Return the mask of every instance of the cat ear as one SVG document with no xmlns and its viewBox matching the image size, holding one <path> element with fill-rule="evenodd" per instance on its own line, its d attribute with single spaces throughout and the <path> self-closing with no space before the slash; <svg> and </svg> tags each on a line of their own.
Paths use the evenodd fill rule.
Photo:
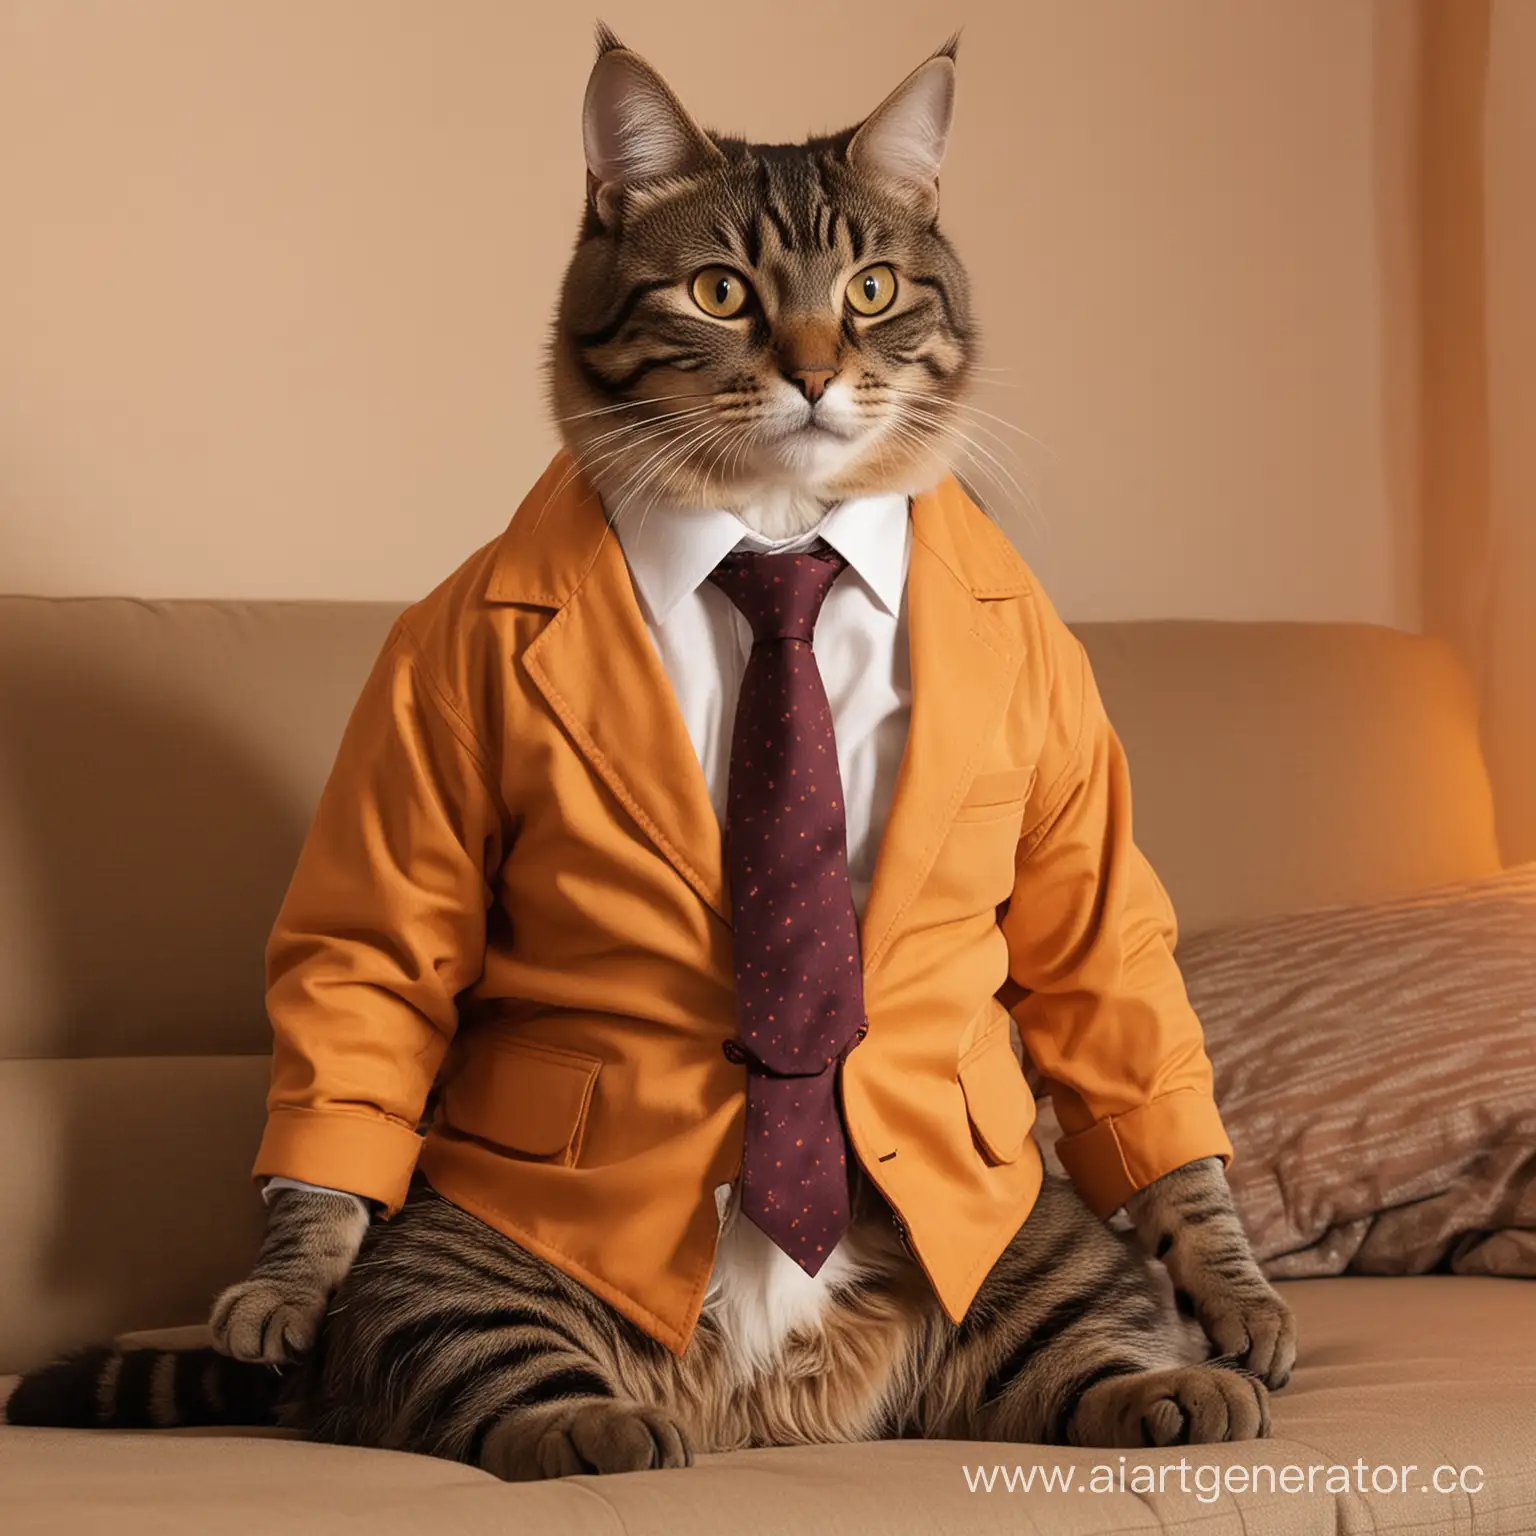
<svg viewBox="0 0 1536 1536">
<path fill-rule="evenodd" d="M 598 27 L 599 54 L 588 81 L 583 112 L 583 131 L 590 202 L 604 225 L 616 223 L 626 190 L 644 183 L 695 174 L 724 159 L 720 151 L 692 119 L 660 75 L 638 55 L 624 47 L 607 27 Z"/>
<path fill-rule="evenodd" d="M 938 203 L 937 179 L 949 135 L 954 109 L 957 36 L 910 74 L 861 125 L 850 142 L 847 153 L 850 163 L 892 184 L 917 206 L 936 215 Z"/>
</svg>

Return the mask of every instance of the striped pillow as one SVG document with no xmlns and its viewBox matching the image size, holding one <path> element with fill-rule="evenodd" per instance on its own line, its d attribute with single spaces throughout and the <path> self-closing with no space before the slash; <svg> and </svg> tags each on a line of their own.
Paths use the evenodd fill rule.
<svg viewBox="0 0 1536 1536">
<path fill-rule="evenodd" d="M 1214 1064 L 1218 1099 L 1236 1154 L 1229 1177 L 1259 1259 L 1272 1276 L 1415 1273 L 1447 1267 L 1456 1272 L 1536 1275 L 1536 863 L 1492 877 L 1373 907 L 1328 909 L 1195 936 L 1180 948 L 1179 958 Z"/>
</svg>

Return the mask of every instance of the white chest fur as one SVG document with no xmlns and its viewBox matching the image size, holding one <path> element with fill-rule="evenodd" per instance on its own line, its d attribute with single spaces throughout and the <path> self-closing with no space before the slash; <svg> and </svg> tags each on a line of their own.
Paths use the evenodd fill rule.
<svg viewBox="0 0 1536 1536">
<path fill-rule="evenodd" d="M 740 1211 L 734 1198 L 725 1213 L 704 1309 L 716 1324 L 743 1377 L 757 1375 L 774 1367 L 790 1335 L 815 1333 L 820 1327 L 835 1287 L 854 1278 L 862 1267 L 846 1241 L 838 1246 L 815 1277 L 809 1276 Z"/>
</svg>

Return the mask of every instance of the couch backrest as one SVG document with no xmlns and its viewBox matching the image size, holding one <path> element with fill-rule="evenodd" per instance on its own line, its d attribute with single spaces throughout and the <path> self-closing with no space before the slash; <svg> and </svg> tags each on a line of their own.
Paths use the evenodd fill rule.
<svg viewBox="0 0 1536 1536">
<path fill-rule="evenodd" d="M 387 606 L 0 599 L 0 1373 L 125 1327 L 197 1320 L 253 1254 L 263 1218 L 247 1179 L 262 1120 L 269 1044 L 262 1003 L 263 945 L 352 701 L 396 611 Z"/>
<path fill-rule="evenodd" d="M 396 610 L 388 605 L 0 599 L 0 1340 L 0 1373 L 115 1329 L 195 1321 L 253 1254 L 261 1213 L 246 1179 L 261 1124 L 268 1040 L 261 999 L 263 945 L 352 700 Z M 1346 626 L 1094 625 L 1081 630 L 1133 763 L 1139 834 L 1191 928 L 1328 902 L 1380 898 L 1496 867 L 1492 817 L 1469 688 L 1442 647 L 1407 636 Z"/>
<path fill-rule="evenodd" d="M 1323 905 L 1378 901 L 1498 869 L 1492 794 L 1480 747 L 1475 692 L 1450 647 L 1437 641 L 1373 626 L 1269 623 L 1152 622 L 1079 626 L 1111 718 L 1127 748 L 1132 774 L 1137 838 L 1168 888 L 1186 933 Z"/>
</svg>

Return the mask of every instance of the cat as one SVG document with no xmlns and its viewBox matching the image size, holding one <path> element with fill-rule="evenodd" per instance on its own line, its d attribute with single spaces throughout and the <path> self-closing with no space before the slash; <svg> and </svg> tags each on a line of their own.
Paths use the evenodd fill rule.
<svg viewBox="0 0 1536 1536">
<path fill-rule="evenodd" d="M 1297 1352 L 1294 1319 L 1254 1262 L 1216 1157 L 1170 1172 L 1129 1199 L 1129 1234 L 1106 1227 L 1065 1180 L 1048 1173 L 1037 1202 L 958 1324 L 946 1317 L 887 1205 L 854 1167 L 852 1226 L 815 1279 L 798 1270 L 732 1205 L 726 1204 L 711 1287 L 689 1349 L 675 1356 L 578 1283 L 418 1182 L 398 1216 L 376 1224 L 356 1197 L 298 1187 L 271 1190 L 268 1231 L 251 1276 L 219 1297 L 211 1319 L 217 1350 L 91 1349 L 25 1377 L 6 1408 L 11 1422 L 125 1427 L 280 1422 L 318 1440 L 418 1451 L 466 1461 L 510 1480 L 688 1465 L 694 1454 L 752 1446 L 919 1436 L 1133 1447 L 1248 1439 L 1268 1433 L 1268 1389 L 1285 1385 Z M 727 507 L 769 539 L 795 537 L 848 497 L 923 489 L 945 473 L 959 435 L 977 344 L 965 271 L 937 224 L 937 179 L 953 103 L 955 44 L 929 58 L 858 129 L 792 146 L 757 146 L 700 130 L 656 72 L 603 29 L 584 111 L 589 201 L 559 305 L 550 365 L 551 403 L 571 455 L 616 519 L 659 505 Z"/>
</svg>

